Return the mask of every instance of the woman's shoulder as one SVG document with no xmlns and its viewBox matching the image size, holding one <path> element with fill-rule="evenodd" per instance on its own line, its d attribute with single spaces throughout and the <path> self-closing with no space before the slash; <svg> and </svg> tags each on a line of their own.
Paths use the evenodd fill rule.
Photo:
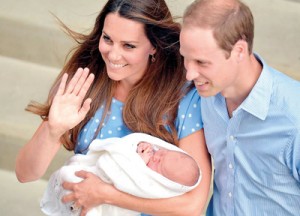
<svg viewBox="0 0 300 216">
<path fill-rule="evenodd" d="M 183 89 L 184 95 L 181 100 L 180 105 L 185 104 L 190 104 L 192 100 L 194 102 L 200 103 L 201 98 L 200 97 L 195 86 L 190 82 L 187 82 L 184 87 Z"/>
<path fill-rule="evenodd" d="M 194 85 L 190 86 L 186 89 L 185 94 L 182 98 L 179 104 L 178 115 L 181 116 L 181 115 L 183 116 L 188 114 L 191 115 L 194 113 L 200 113 L 201 107 L 201 99 Z"/>
<path fill-rule="evenodd" d="M 201 112 L 201 99 L 199 95 L 195 86 L 189 86 L 187 90 L 185 95 L 180 102 L 176 121 L 176 126 L 178 134 L 178 138 L 181 139 L 203 128 Z"/>
</svg>

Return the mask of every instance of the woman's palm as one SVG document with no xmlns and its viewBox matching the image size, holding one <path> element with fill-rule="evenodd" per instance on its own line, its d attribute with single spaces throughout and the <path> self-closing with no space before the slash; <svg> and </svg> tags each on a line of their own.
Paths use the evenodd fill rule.
<svg viewBox="0 0 300 216">
<path fill-rule="evenodd" d="M 76 73 L 67 86 L 66 85 L 68 75 L 64 74 L 58 90 L 54 98 L 50 109 L 49 118 L 49 123 L 53 129 L 57 133 L 61 135 L 67 131 L 73 128 L 83 120 L 90 108 L 91 100 L 90 98 L 84 100 L 86 94 L 94 79 L 94 75 L 92 74 L 89 75 L 89 71 L 86 67 L 85 69 L 79 68 Z"/>
</svg>

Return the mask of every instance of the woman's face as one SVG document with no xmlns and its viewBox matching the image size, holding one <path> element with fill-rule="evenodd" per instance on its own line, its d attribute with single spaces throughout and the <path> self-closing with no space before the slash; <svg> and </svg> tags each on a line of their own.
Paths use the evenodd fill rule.
<svg viewBox="0 0 300 216">
<path fill-rule="evenodd" d="M 99 43 L 99 50 L 106 65 L 108 75 L 112 80 L 124 82 L 132 85 L 138 81 L 144 74 L 149 62 L 149 55 L 155 54 L 155 49 L 151 44 L 145 33 L 143 24 L 135 21 L 120 17 L 117 13 L 111 13 L 106 16 L 102 33 Z"/>
</svg>

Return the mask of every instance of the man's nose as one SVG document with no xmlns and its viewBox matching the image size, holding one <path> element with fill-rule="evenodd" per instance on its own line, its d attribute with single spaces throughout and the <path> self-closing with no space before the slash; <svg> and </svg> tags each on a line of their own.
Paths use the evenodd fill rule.
<svg viewBox="0 0 300 216">
<path fill-rule="evenodd" d="M 184 66 L 185 64 L 186 74 L 186 78 L 188 81 L 192 81 L 198 77 L 199 75 L 198 71 L 197 71 L 192 62 L 188 61 L 185 61 Z"/>
</svg>

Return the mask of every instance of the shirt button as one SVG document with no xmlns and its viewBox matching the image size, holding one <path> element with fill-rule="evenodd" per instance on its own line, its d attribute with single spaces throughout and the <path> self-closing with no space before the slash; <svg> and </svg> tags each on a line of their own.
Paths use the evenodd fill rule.
<svg viewBox="0 0 300 216">
<path fill-rule="evenodd" d="M 231 199 L 232 196 L 232 193 L 230 192 L 229 191 L 228 195 Z"/>
<path fill-rule="evenodd" d="M 233 167 L 233 166 L 230 162 L 229 165 L 228 165 L 231 170 Z"/>
<path fill-rule="evenodd" d="M 231 141 L 234 141 L 235 137 L 232 135 L 229 137 Z"/>
</svg>

